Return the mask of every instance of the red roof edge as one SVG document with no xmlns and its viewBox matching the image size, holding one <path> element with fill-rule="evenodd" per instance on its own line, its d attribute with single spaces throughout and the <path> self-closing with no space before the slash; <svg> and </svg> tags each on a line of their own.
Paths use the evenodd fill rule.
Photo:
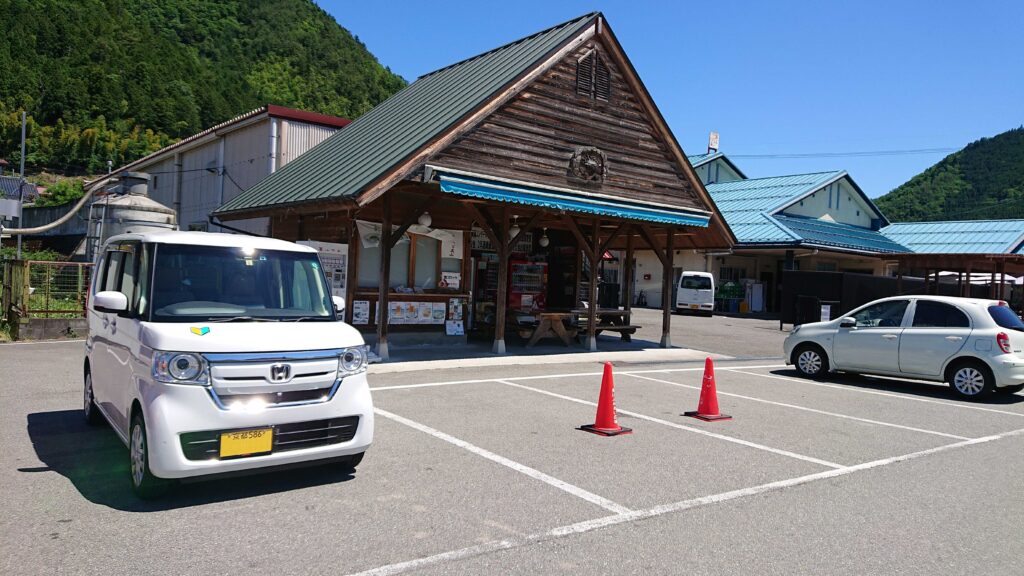
<svg viewBox="0 0 1024 576">
<path fill-rule="evenodd" d="M 350 119 L 306 111 L 289 108 L 277 105 L 267 104 L 267 111 L 270 116 L 339 128 L 343 127 L 351 123 Z"/>
</svg>

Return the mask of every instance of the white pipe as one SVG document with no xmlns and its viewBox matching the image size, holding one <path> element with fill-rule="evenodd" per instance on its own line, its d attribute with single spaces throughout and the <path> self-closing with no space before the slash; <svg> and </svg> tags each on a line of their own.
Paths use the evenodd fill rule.
<svg viewBox="0 0 1024 576">
<path fill-rule="evenodd" d="M 8 234 L 15 235 L 28 235 L 41 233 L 57 227 L 71 219 L 86 203 L 91 197 L 93 192 L 112 179 L 108 177 L 87 188 L 86 192 L 76 205 L 63 216 L 55 221 L 45 225 L 31 228 L 4 228 L 3 231 Z"/>
<path fill-rule="evenodd" d="M 278 143 L 278 121 L 274 118 L 270 118 L 269 167 L 269 173 L 272 174 L 276 171 L 277 165 L 277 160 L 276 155 Z"/>
</svg>

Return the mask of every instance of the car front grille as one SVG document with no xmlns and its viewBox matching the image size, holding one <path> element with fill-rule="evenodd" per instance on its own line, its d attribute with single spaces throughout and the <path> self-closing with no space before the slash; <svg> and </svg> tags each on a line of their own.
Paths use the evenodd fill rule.
<svg viewBox="0 0 1024 576">
<path fill-rule="evenodd" d="M 273 436 L 272 453 L 330 445 L 350 441 L 355 435 L 359 422 L 359 415 L 340 418 L 283 424 L 273 426 Z M 220 434 L 249 429 L 218 430 L 186 433 L 180 435 L 181 447 L 186 458 L 190 460 L 219 460 L 220 446 Z"/>
</svg>

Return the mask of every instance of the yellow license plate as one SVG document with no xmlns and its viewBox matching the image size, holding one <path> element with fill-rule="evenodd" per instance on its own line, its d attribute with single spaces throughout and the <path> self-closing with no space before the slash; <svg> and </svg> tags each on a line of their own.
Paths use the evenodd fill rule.
<svg viewBox="0 0 1024 576">
<path fill-rule="evenodd" d="M 272 449 L 273 428 L 258 429 L 224 433 L 220 437 L 220 449 L 219 454 L 221 458 L 269 453 Z"/>
<path fill-rule="evenodd" d="M 692 309 L 698 309 L 699 307 L 699 305 L 695 304 L 691 304 L 689 307 Z"/>
</svg>

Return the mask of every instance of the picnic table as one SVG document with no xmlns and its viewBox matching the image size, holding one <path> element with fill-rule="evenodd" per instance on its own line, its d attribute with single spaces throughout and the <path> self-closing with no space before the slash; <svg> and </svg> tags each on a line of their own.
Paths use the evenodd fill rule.
<svg viewBox="0 0 1024 576">
<path fill-rule="evenodd" d="M 631 310 L 627 310 L 615 308 L 600 308 L 596 310 L 597 322 L 595 336 L 598 335 L 603 331 L 620 332 L 621 340 L 627 342 L 631 341 L 631 336 L 641 326 L 631 325 L 630 322 Z M 586 322 L 591 312 L 590 308 L 578 308 L 571 312 L 576 316 L 581 331 L 585 331 Z"/>
<path fill-rule="evenodd" d="M 527 347 L 533 347 L 541 338 L 559 338 L 566 346 L 570 346 L 577 333 L 576 328 L 565 327 L 565 321 L 572 319 L 573 313 L 557 312 L 541 312 L 536 314 L 538 322 L 535 328 L 524 327 L 520 328 L 520 336 L 528 338 Z"/>
</svg>

